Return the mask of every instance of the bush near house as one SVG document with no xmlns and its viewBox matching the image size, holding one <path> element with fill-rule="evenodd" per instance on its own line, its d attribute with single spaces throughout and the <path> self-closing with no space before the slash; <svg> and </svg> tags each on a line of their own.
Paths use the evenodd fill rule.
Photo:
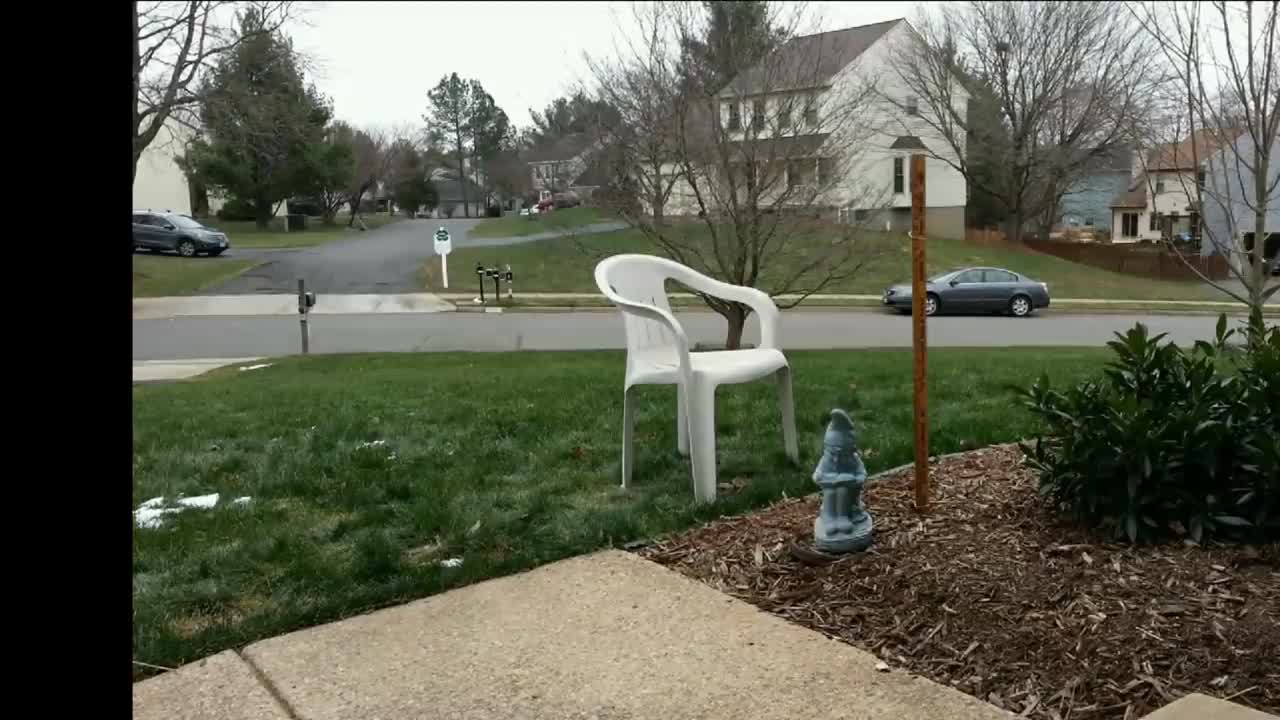
<svg viewBox="0 0 1280 720">
<path fill-rule="evenodd" d="M 1267 327 L 1256 309 L 1245 328 L 1243 346 L 1227 345 L 1237 331 L 1228 329 L 1225 316 L 1220 317 L 1214 342 L 1198 341 L 1190 352 L 1163 341 L 1164 334 L 1151 336 L 1141 323 L 1108 345 L 1114 354 L 1100 379 L 1086 381 L 1062 393 L 1051 388 L 1047 375 L 1023 392 L 1025 404 L 1043 423 L 1047 432 L 1036 443 L 1022 447 L 1029 461 L 1039 471 L 1041 491 L 1060 508 L 1132 540 L 1183 537 L 1199 542 L 1210 537 L 1270 541 L 1280 540 L 1280 326 Z"/>
</svg>

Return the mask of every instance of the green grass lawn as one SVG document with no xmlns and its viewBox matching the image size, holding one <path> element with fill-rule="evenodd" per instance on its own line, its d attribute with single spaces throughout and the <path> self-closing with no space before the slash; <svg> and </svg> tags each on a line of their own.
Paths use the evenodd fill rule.
<svg viewBox="0 0 1280 720">
<path fill-rule="evenodd" d="M 640 392 L 634 486 L 626 492 L 618 488 L 623 353 L 583 352 L 352 355 L 278 359 L 269 367 L 245 373 L 229 367 L 190 382 L 134 387 L 134 506 L 151 497 L 221 493 L 218 508 L 183 512 L 161 529 L 135 529 L 133 536 L 134 660 L 171 667 L 249 642 L 640 538 L 649 537 L 815 490 L 810 480 L 829 408 L 852 410 L 869 472 L 911 461 L 911 364 L 909 351 L 792 351 L 802 463 L 792 467 L 784 458 L 773 387 L 765 382 L 721 388 L 717 427 L 721 482 L 745 477 L 746 487 L 709 508 L 693 506 L 689 462 L 676 453 L 674 389 L 647 387 Z M 1102 349 L 936 350 L 930 353 L 931 451 L 942 454 L 1027 437 L 1032 419 L 1013 401 L 1007 383 L 1027 383 L 1044 371 L 1065 385 L 1097 371 L 1105 358 Z M 463 558 L 460 568 L 441 568 L 439 558 Z M 240 495 L 254 498 L 244 507 L 223 506 Z"/>
<path fill-rule="evenodd" d="M 133 297 L 154 297 L 184 295 L 231 278 L 256 265 L 258 261 L 202 257 L 188 258 L 166 255 L 134 254 L 133 259 Z"/>
<path fill-rule="evenodd" d="M 284 228 L 285 218 L 274 218 L 269 229 L 259 229 L 253 221 L 226 221 L 213 218 L 199 220 L 203 224 L 227 232 L 233 248 L 281 248 L 313 246 L 351 237 L 360 231 L 347 229 L 348 215 L 338 215 L 335 225 L 325 225 L 316 217 L 308 218 L 305 231 L 286 232 Z M 401 216 L 375 215 L 361 215 L 368 229 L 372 229 L 405 219 Z"/>
<path fill-rule="evenodd" d="M 1109 272 L 1037 252 L 1015 248 L 990 248 L 952 239 L 929 238 L 927 248 L 927 262 L 931 273 L 971 265 L 985 265 L 1009 268 L 1049 284 L 1054 298 L 1091 298 L 1135 300 L 1222 300 L 1223 296 L 1199 282 L 1166 282 Z M 597 292 L 592 271 L 598 260 L 613 254 L 632 252 L 660 254 L 638 231 L 629 229 L 612 233 L 536 241 L 523 245 L 455 250 L 449 260 L 461 267 L 510 263 L 517 278 L 517 287 L 524 292 Z M 854 276 L 828 285 L 824 293 L 879 294 L 888 284 L 910 281 L 910 250 L 905 238 L 887 238 L 877 234 L 870 237 L 869 245 L 886 249 Z M 766 276 L 793 268 L 805 258 L 806 246 L 797 245 L 797 252 L 766 272 Z M 439 267 L 427 262 L 424 273 L 429 290 L 440 291 Z"/>
<path fill-rule="evenodd" d="M 468 233 L 469 237 L 482 238 L 527 236 L 545 232 L 564 231 L 591 224 L 611 220 L 600 209 L 588 207 L 578 207 L 555 210 L 550 213 L 529 217 L 513 215 L 485 220 L 479 223 Z"/>
</svg>

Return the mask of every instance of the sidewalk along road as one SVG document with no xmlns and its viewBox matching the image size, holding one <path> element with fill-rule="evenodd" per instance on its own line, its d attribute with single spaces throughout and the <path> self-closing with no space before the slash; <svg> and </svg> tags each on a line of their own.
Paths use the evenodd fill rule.
<svg viewBox="0 0 1280 720">
<path fill-rule="evenodd" d="M 617 312 L 494 313 L 453 313 L 429 314 L 311 315 L 310 320 L 310 352 L 314 353 L 623 349 L 623 324 Z M 1100 346 L 1140 321 L 1154 333 L 1168 333 L 1169 339 L 1184 345 L 1214 336 L 1216 315 L 1062 314 L 1017 319 L 997 316 L 943 316 L 928 319 L 930 347 Z M 300 331 L 297 318 L 279 316 L 189 317 L 133 320 L 133 359 L 142 360 L 277 356 L 300 353 Z M 781 342 L 783 349 L 911 347 L 911 317 L 864 311 L 783 312 Z M 720 316 L 707 312 L 677 312 L 677 316 L 692 343 L 722 343 L 726 325 Z M 749 319 L 744 342 L 758 343 L 758 318 Z"/>
</svg>

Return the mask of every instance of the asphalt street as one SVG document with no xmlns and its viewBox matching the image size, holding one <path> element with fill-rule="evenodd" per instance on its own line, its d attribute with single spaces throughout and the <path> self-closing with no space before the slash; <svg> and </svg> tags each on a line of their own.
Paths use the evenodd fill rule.
<svg viewBox="0 0 1280 720">
<path fill-rule="evenodd" d="M 530 242 L 556 236 L 554 232 L 518 237 L 470 239 L 469 232 L 480 219 L 407 219 L 368 232 L 352 234 L 351 238 L 314 247 L 270 250 L 238 249 L 233 246 L 223 257 L 207 259 L 214 262 L 236 259 L 262 259 L 264 263 L 227 282 L 203 289 L 202 295 L 270 294 L 296 292 L 298 279 L 303 277 L 309 290 L 322 294 L 377 294 L 414 293 L 423 291 L 420 269 L 424 261 L 434 256 L 432 236 L 441 225 L 449 230 L 454 248 L 498 246 Z M 621 228 L 621 223 L 601 223 L 578 229 L 576 233 L 601 232 Z"/>
<path fill-rule="evenodd" d="M 310 351 L 314 353 L 616 349 L 624 347 L 622 323 L 617 312 L 521 313 L 491 314 L 452 312 L 431 314 L 313 315 L 310 319 Z M 1182 345 L 1213 336 L 1216 317 L 1211 315 L 1040 314 L 1023 319 L 995 316 L 943 316 L 929 319 L 929 343 L 936 347 L 1027 346 L 1100 346 L 1139 321 Z M 134 320 L 133 325 L 133 360 L 154 360 L 287 355 L 300 352 L 300 328 L 296 318 L 273 316 L 218 316 Z M 796 311 L 783 314 L 781 341 L 784 349 L 910 347 L 910 318 L 876 311 Z M 717 315 L 703 311 L 677 314 L 691 342 L 723 342 L 725 322 Z M 758 324 L 754 318 L 749 321 L 745 342 L 758 341 Z"/>
</svg>

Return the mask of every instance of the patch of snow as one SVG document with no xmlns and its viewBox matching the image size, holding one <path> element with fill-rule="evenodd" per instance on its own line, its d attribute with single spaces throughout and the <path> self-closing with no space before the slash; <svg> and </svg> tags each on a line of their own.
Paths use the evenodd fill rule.
<svg viewBox="0 0 1280 720">
<path fill-rule="evenodd" d="M 144 508 L 139 508 L 134 514 L 135 523 L 138 528 L 153 529 L 161 527 L 164 521 L 163 519 L 166 515 L 179 512 L 180 508 L 166 508 L 146 507 Z"/>
<path fill-rule="evenodd" d="M 207 509 L 215 506 L 219 498 L 219 493 L 215 493 L 207 495 L 184 498 L 180 498 L 175 501 L 178 505 L 184 508 L 200 508 Z"/>
<path fill-rule="evenodd" d="M 389 461 L 393 461 L 397 459 L 397 454 L 395 453 L 390 453 L 392 454 L 388 455 L 386 459 Z"/>
<path fill-rule="evenodd" d="M 247 371 L 265 368 L 270 367 L 273 363 L 264 363 L 247 366 L 243 366 L 238 369 L 241 371 Z"/>
<path fill-rule="evenodd" d="M 440 566 L 447 568 L 455 568 L 460 567 L 463 563 L 463 558 L 447 558 L 440 561 Z"/>
<path fill-rule="evenodd" d="M 386 444 L 386 442 L 383 438 L 378 440 L 370 441 L 361 443 L 357 447 L 360 449 L 375 447 L 380 447 Z"/>
<path fill-rule="evenodd" d="M 251 502 L 252 498 L 248 496 L 242 496 L 235 499 L 231 501 L 230 505 L 235 506 L 245 505 Z"/>
<path fill-rule="evenodd" d="M 206 495 L 190 497 L 180 497 L 173 501 L 175 507 L 164 507 L 165 501 L 164 496 L 152 498 L 142 503 L 133 514 L 135 523 L 138 528 L 155 529 L 163 526 L 165 517 L 191 508 L 202 509 L 210 509 L 216 506 L 220 496 L 216 493 Z M 248 503 L 252 498 L 246 497 L 237 498 L 229 504 L 233 505 L 240 505 Z"/>
</svg>

